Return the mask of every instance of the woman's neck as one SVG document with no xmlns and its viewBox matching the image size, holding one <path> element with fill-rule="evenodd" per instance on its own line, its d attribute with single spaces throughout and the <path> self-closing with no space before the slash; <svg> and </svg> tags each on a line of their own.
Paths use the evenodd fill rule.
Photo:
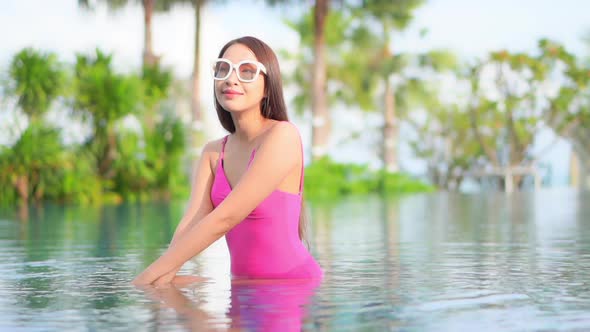
<svg viewBox="0 0 590 332">
<path fill-rule="evenodd" d="M 259 110 L 251 112 L 243 112 L 231 114 L 235 125 L 236 130 L 234 134 L 237 139 L 242 142 L 246 143 L 250 143 L 256 139 L 260 134 L 266 130 L 273 121 L 270 119 L 265 118 L 260 114 Z"/>
</svg>

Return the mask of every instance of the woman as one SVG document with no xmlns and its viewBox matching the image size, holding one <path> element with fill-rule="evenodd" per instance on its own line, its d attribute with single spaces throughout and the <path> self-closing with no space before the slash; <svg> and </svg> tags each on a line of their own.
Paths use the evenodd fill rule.
<svg viewBox="0 0 590 332">
<path fill-rule="evenodd" d="M 175 232 L 171 244 L 165 253 L 134 279 L 133 283 L 137 285 L 172 283 L 180 267 L 189 259 L 198 254 L 222 236 L 226 236 L 231 258 L 231 270 L 234 278 L 278 279 L 293 279 L 306 278 L 321 279 L 323 272 L 301 241 L 301 212 L 303 181 L 303 152 L 301 140 L 296 127 L 289 123 L 283 96 L 280 70 L 276 56 L 267 44 L 253 37 L 243 37 L 228 42 L 221 50 L 218 58 L 214 64 L 214 89 L 216 110 L 221 124 L 230 134 L 222 139 L 210 142 L 204 148 L 193 179 L 192 192 L 188 207 Z"/>
</svg>

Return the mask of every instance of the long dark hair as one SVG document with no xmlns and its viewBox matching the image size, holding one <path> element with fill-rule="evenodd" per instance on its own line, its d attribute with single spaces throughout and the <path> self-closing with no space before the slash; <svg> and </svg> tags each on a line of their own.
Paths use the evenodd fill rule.
<svg viewBox="0 0 590 332">
<path fill-rule="evenodd" d="M 266 67 L 267 72 L 265 76 L 265 97 L 261 101 L 260 105 L 261 115 L 266 118 L 281 121 L 289 121 L 283 94 L 282 81 L 278 60 L 274 51 L 264 42 L 254 37 L 246 36 L 229 41 L 223 46 L 219 53 L 218 58 L 221 58 L 229 47 L 235 44 L 241 44 L 249 48 L 260 62 Z M 230 112 L 226 111 L 219 103 L 215 95 L 214 97 L 215 108 L 220 122 L 224 129 L 231 133 L 235 133 L 236 129 Z M 304 206 L 304 201 L 302 196 L 302 203 L 301 212 L 298 229 L 300 239 L 309 246 L 306 237 L 306 218 Z"/>
</svg>

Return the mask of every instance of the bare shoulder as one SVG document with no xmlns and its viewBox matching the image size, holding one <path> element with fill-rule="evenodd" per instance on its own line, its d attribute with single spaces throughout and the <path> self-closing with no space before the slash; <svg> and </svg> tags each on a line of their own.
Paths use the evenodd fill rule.
<svg viewBox="0 0 590 332">
<path fill-rule="evenodd" d="M 268 133 L 265 138 L 262 144 L 266 144 L 279 145 L 283 148 L 289 150 L 293 149 L 295 150 L 299 150 L 301 144 L 299 131 L 295 125 L 287 121 L 280 121 L 274 125 L 270 128 Z"/>
<path fill-rule="evenodd" d="M 217 161 L 221 152 L 222 147 L 222 143 L 224 138 L 220 138 L 218 139 L 209 141 L 205 145 L 202 150 L 201 157 L 202 158 L 207 160 L 210 166 L 212 173 L 215 168 Z"/>
<path fill-rule="evenodd" d="M 260 146 L 259 152 L 256 157 L 260 156 L 264 160 L 263 164 L 270 166 L 274 170 L 284 167 L 288 170 L 294 169 L 303 162 L 301 151 L 302 145 L 298 129 L 292 124 L 286 121 L 281 121 L 272 126 L 266 134 Z"/>
<path fill-rule="evenodd" d="M 203 148 L 203 154 L 208 153 L 206 154 L 211 154 L 211 153 L 215 154 L 219 154 L 221 152 L 222 144 L 224 138 L 221 138 L 207 142 Z"/>
</svg>

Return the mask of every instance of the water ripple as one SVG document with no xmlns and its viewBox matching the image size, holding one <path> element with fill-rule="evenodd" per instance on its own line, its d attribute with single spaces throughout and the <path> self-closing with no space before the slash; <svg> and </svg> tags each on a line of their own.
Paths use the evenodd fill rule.
<svg viewBox="0 0 590 332">
<path fill-rule="evenodd" d="M 315 205 L 310 212 L 312 218 L 311 241 L 312 251 L 327 274 L 321 285 L 289 284 L 235 284 L 229 278 L 228 252 L 224 242 L 220 241 L 183 267 L 181 273 L 208 277 L 207 281 L 182 288 L 138 290 L 129 281 L 165 249 L 181 211 L 162 206 L 125 206 L 107 210 L 88 221 L 81 212 L 54 209 L 27 223 L 0 218 L 0 330 L 114 330 L 164 330 L 177 331 L 217 329 L 273 330 L 348 331 L 382 331 L 393 330 L 416 331 L 578 331 L 590 330 L 590 217 L 590 195 L 571 193 L 562 197 L 551 192 L 524 196 L 478 196 L 443 194 L 416 196 L 392 201 L 374 197 L 351 199 L 325 206 Z"/>
</svg>

